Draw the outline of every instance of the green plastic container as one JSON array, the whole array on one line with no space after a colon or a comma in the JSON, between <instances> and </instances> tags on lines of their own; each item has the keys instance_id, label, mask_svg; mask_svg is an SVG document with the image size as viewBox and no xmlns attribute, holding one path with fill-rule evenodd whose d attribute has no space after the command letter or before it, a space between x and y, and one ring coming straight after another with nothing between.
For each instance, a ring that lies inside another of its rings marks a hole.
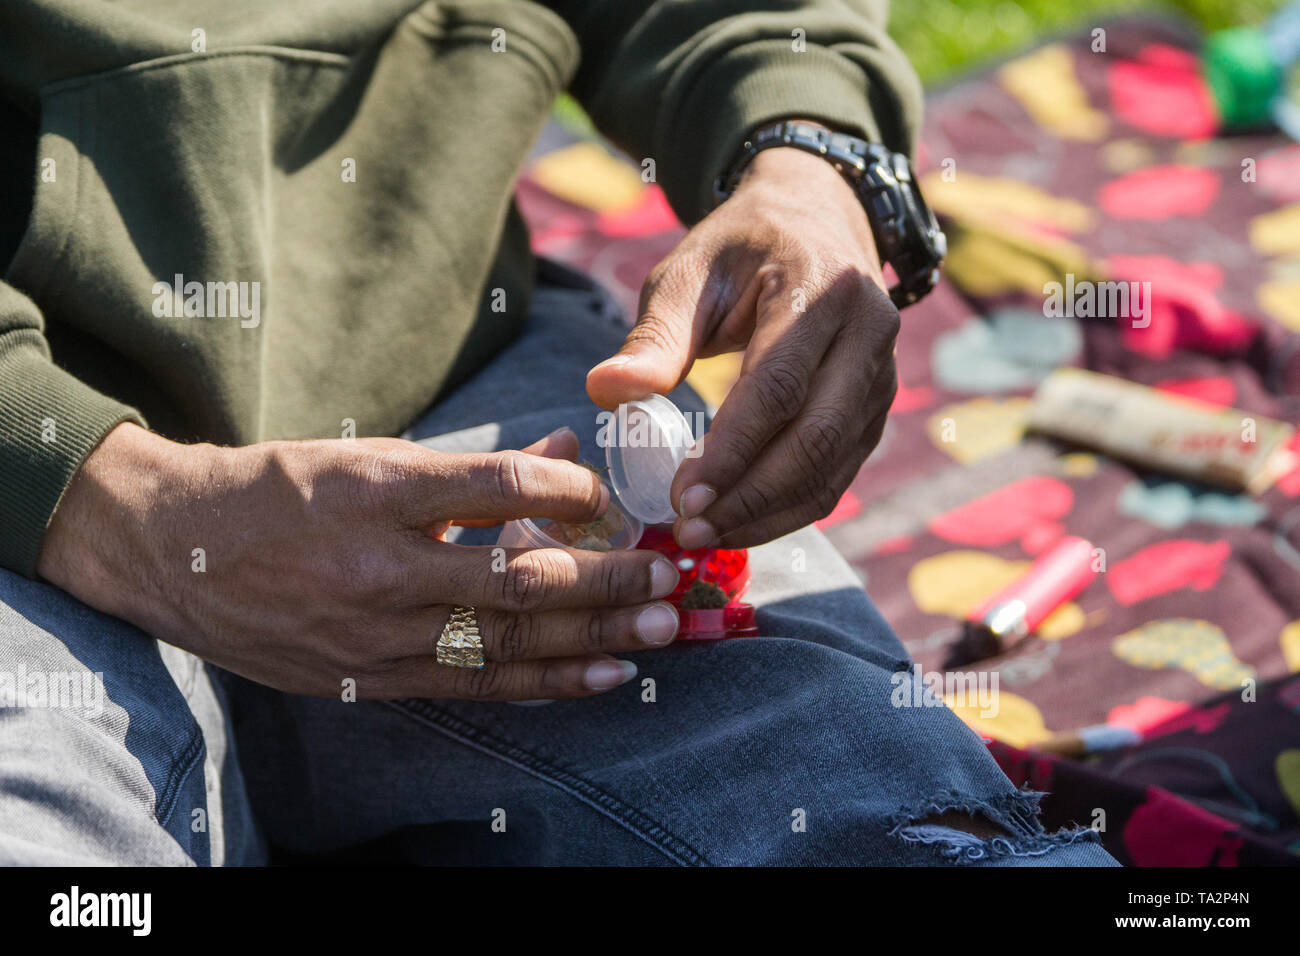
<instances>
[{"instance_id":1,"label":"green plastic container","mask_svg":"<svg viewBox=\"0 0 1300 956\"><path fill-rule=\"evenodd\" d=\"M1241 27L1214 33L1207 41L1203 55L1204 73L1219 114L1221 125L1227 128L1249 128L1270 124L1272 120L1272 104L1283 91L1283 72L1274 56L1274 51L1263 31L1253 27Z\"/></svg>"}]
</instances>

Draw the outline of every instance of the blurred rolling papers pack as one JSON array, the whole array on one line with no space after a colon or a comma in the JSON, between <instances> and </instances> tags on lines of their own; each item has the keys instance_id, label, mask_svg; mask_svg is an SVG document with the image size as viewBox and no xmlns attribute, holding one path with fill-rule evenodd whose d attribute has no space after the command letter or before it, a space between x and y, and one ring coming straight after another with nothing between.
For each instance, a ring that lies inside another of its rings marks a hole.
<instances>
[{"instance_id":1,"label":"blurred rolling papers pack","mask_svg":"<svg viewBox=\"0 0 1300 956\"><path fill-rule=\"evenodd\" d=\"M1038 388L1031 408L1030 427L1038 432L1100 451L1140 466L1236 490L1260 494L1297 464L1297 456L1288 447L1296 429L1290 425L1239 410L1221 408L1102 374L1071 368L1054 371Z\"/></svg>"}]
</instances>

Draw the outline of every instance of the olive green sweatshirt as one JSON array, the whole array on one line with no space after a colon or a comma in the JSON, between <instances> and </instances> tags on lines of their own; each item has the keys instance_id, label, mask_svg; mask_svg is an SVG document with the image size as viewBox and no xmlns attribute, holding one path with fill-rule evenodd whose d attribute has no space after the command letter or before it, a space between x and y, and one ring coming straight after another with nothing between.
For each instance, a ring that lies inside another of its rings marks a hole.
<instances>
[{"instance_id":1,"label":"olive green sweatshirt","mask_svg":"<svg viewBox=\"0 0 1300 956\"><path fill-rule=\"evenodd\" d=\"M240 445L268 439L396 434L516 335L527 309L533 266L512 195L515 178L558 93L570 88L603 132L636 159L654 158L659 181L679 216L689 224L709 211L712 181L753 127L784 115L810 118L908 150L920 108L919 85L884 30L886 0L448 0L4 0L0 5L0 264L7 267L0 282L0 566L32 576L45 529L80 462L117 423L132 419L176 440Z\"/></svg>"}]
</instances>

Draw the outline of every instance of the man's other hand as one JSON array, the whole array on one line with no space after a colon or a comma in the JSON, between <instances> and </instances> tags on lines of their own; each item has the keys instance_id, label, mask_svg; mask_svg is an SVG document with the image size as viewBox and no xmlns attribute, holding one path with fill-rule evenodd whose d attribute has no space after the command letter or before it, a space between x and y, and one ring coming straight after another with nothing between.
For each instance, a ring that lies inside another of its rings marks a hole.
<instances>
[{"instance_id":1,"label":"man's other hand","mask_svg":"<svg viewBox=\"0 0 1300 956\"><path fill-rule=\"evenodd\" d=\"M666 393L682 382L695 359L743 349L742 372L717 414L698 457L685 459L672 485L676 538L682 547L745 547L763 543L827 515L880 439L897 386L893 352L900 319L887 294L868 219L852 188L824 159L792 149L774 148L756 155L731 197L695 226L650 275L642 291L639 318L619 353L592 369L586 385L593 400L606 409L653 392Z\"/></svg>"}]
</instances>

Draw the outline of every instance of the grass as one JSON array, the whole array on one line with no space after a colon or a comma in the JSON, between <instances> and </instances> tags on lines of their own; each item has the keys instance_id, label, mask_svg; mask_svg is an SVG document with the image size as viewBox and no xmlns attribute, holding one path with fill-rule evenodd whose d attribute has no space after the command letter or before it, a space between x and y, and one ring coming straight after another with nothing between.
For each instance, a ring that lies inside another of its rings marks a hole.
<instances>
[{"instance_id":1,"label":"grass","mask_svg":"<svg viewBox=\"0 0 1300 956\"><path fill-rule=\"evenodd\" d=\"M909 56L923 82L941 81L955 73L1026 47L1039 37L1093 24L1125 14L1172 12L1191 19L1209 31L1238 25L1262 23L1288 0L1127 0L936 0L893 0L889 32ZM571 128L590 131L592 126L580 106L566 94L555 103L555 118Z\"/></svg>"},{"instance_id":2,"label":"grass","mask_svg":"<svg viewBox=\"0 0 1300 956\"><path fill-rule=\"evenodd\" d=\"M1263 23L1285 0L1169 0L1165 2L1118 2L1111 0L901 0L893 0L890 32L907 54L924 82L939 81L966 68L1029 46L1036 38L1074 28L1080 29L1124 14L1174 12L1199 23L1207 31L1248 23Z\"/></svg>"}]
</instances>

